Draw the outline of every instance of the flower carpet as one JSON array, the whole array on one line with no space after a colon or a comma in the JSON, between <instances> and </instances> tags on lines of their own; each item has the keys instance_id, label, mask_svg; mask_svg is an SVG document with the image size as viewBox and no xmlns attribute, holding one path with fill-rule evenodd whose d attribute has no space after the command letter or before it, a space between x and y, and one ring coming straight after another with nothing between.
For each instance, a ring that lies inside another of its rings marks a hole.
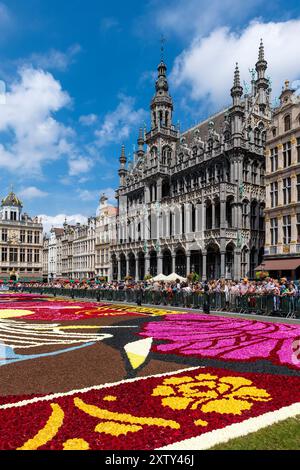
<instances>
[{"instance_id":1,"label":"flower carpet","mask_svg":"<svg viewBox=\"0 0 300 470\"><path fill-rule=\"evenodd\" d=\"M300 324L276 323L218 316L175 312L165 309L118 305L23 296L10 294L9 301L0 299L0 450L103 450L206 449L235 437L242 436L287 418L300 415Z\"/></svg>"}]
</instances>

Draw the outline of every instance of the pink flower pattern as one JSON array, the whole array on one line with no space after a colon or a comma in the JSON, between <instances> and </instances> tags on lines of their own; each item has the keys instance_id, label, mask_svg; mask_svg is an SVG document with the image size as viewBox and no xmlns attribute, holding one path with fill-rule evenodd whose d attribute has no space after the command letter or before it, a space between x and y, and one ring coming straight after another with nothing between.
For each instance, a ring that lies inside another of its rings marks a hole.
<instances>
[{"instance_id":1,"label":"pink flower pattern","mask_svg":"<svg viewBox=\"0 0 300 470\"><path fill-rule=\"evenodd\" d=\"M268 360L278 365L285 365L300 370L300 359L294 352L294 346L300 339L300 325L294 324L286 324L255 321L236 318L190 314L183 315L174 315L166 316L164 321L147 323L141 336L152 337L156 340L165 342L154 347L156 351L162 353L176 353L180 355L205 358L211 358L232 361L243 361Z\"/></svg>"}]
</instances>

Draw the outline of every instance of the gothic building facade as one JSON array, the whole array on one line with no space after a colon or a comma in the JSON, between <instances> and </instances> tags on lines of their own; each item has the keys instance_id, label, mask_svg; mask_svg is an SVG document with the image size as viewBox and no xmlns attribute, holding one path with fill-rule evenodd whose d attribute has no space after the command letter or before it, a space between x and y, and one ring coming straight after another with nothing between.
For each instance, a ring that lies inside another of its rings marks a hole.
<instances>
[{"instance_id":1,"label":"gothic building facade","mask_svg":"<svg viewBox=\"0 0 300 470\"><path fill-rule=\"evenodd\" d=\"M255 267L262 261L264 242L264 226L265 188L264 184L265 162L264 150L267 130L271 119L270 94L270 82L266 77L267 63L264 56L264 48L261 42L256 70L252 74L251 92L244 94L237 65L234 74L234 82L231 90L232 106L181 134L173 123L173 101L169 91L165 61L159 64L155 95L151 103L151 129L147 132L140 130L137 151L132 162L128 163L124 146L121 153L119 173L120 181L116 195L118 202L118 215L116 221L116 242L111 247L112 279L123 279L127 276L141 280L148 274L154 275L162 273L167 275L173 272L186 277L191 272L197 272L204 280L216 278L239 279L245 276L254 277Z\"/></svg>"}]
</instances>

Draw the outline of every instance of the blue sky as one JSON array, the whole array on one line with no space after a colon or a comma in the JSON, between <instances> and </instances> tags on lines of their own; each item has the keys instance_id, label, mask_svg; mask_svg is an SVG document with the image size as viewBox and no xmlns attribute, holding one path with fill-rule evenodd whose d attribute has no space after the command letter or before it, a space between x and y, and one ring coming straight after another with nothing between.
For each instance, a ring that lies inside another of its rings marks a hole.
<instances>
[{"instance_id":1,"label":"blue sky","mask_svg":"<svg viewBox=\"0 0 300 470\"><path fill-rule=\"evenodd\" d=\"M249 82L249 69L255 65L260 38L264 39L270 75L272 79L274 100L279 94L284 80L288 78L298 87L300 76L300 1L273 1L251 0L246 3L236 0L152 0L142 2L134 0L105 2L101 0L10 0L0 2L0 79L6 84L6 97L0 108L0 197L7 193L11 184L23 200L26 212L45 216L46 225L59 225L67 214L70 221L83 221L84 217L95 214L100 193L105 191L111 199L118 184L118 159L122 142L126 144L127 153L132 153L140 126L149 125L149 104L154 92L155 73L160 57L160 39L162 32L167 40L165 56L170 77L171 92L175 103L174 123L185 129L230 103L230 90L235 62L239 61L243 81Z\"/></svg>"}]
</instances>

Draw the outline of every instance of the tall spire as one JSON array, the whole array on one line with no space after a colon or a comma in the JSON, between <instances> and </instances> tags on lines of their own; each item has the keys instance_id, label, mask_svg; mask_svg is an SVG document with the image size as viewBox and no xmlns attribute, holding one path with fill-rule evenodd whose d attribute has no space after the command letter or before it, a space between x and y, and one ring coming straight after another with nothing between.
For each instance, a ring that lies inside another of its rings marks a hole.
<instances>
[{"instance_id":1,"label":"tall spire","mask_svg":"<svg viewBox=\"0 0 300 470\"><path fill-rule=\"evenodd\" d=\"M262 38L260 42L259 52L259 56L258 61L263 61L265 60L264 53L264 46Z\"/></svg>"},{"instance_id":2,"label":"tall spire","mask_svg":"<svg viewBox=\"0 0 300 470\"><path fill-rule=\"evenodd\" d=\"M238 63L236 63L236 66L234 74L234 81L233 86L231 90L231 95L233 99L233 105L239 105L240 103L240 99L243 95L243 87L241 86L240 77L240 73Z\"/></svg>"},{"instance_id":3,"label":"tall spire","mask_svg":"<svg viewBox=\"0 0 300 470\"><path fill-rule=\"evenodd\" d=\"M236 63L236 66L234 76L234 87L239 87L241 86L240 81L240 73L238 63Z\"/></svg>"},{"instance_id":4,"label":"tall spire","mask_svg":"<svg viewBox=\"0 0 300 470\"><path fill-rule=\"evenodd\" d=\"M127 159L125 151L125 145L123 144L122 146L120 160L121 166L125 166L127 162Z\"/></svg>"},{"instance_id":5,"label":"tall spire","mask_svg":"<svg viewBox=\"0 0 300 470\"><path fill-rule=\"evenodd\" d=\"M267 69L267 62L265 59L265 54L263 40L261 39L259 50L258 62L256 64L256 69L258 76L258 80L264 78L265 78L265 72Z\"/></svg>"},{"instance_id":6,"label":"tall spire","mask_svg":"<svg viewBox=\"0 0 300 470\"><path fill-rule=\"evenodd\" d=\"M120 185L122 188L125 184L125 179L127 171L126 168L127 159L125 151L125 145L122 145L121 155L119 160L120 162L119 174L120 180Z\"/></svg>"},{"instance_id":7,"label":"tall spire","mask_svg":"<svg viewBox=\"0 0 300 470\"><path fill-rule=\"evenodd\" d=\"M269 81L265 76L268 65L265 59L265 55L264 46L262 39L261 40L259 50L258 62L256 64L257 77L256 84L256 88L258 95L258 104L261 112L264 113L266 109L268 101L268 92L270 85Z\"/></svg>"},{"instance_id":8,"label":"tall spire","mask_svg":"<svg viewBox=\"0 0 300 470\"><path fill-rule=\"evenodd\" d=\"M144 153L144 143L143 128L141 127L139 131L139 135L137 143L138 143L138 151L137 153L139 157L143 155Z\"/></svg>"}]
</instances>

